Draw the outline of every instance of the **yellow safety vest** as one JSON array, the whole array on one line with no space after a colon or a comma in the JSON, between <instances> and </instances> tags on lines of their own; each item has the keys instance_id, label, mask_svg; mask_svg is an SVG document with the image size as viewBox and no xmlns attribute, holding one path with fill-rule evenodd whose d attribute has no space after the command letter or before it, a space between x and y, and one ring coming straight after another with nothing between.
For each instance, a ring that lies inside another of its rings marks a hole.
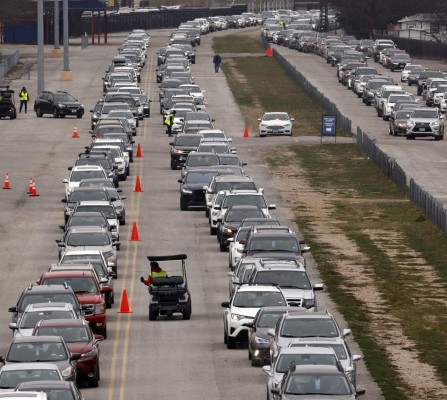
<instances>
[{"instance_id":1,"label":"yellow safety vest","mask_svg":"<svg viewBox=\"0 0 447 400\"><path fill-rule=\"evenodd\" d=\"M28 101L28 93L26 92L22 92L21 90L19 97L20 95L20 100L23 101Z\"/></svg>"},{"instance_id":2,"label":"yellow safety vest","mask_svg":"<svg viewBox=\"0 0 447 400\"><path fill-rule=\"evenodd\" d=\"M161 271L159 272L151 272L151 275L153 279L156 278L162 278L167 276L166 272L165 271ZM152 287L158 287L156 286L152 284Z\"/></svg>"},{"instance_id":3,"label":"yellow safety vest","mask_svg":"<svg viewBox=\"0 0 447 400\"><path fill-rule=\"evenodd\" d=\"M169 126L170 124L171 126L171 114L167 116L164 122L165 122L165 124Z\"/></svg>"}]
</instances>

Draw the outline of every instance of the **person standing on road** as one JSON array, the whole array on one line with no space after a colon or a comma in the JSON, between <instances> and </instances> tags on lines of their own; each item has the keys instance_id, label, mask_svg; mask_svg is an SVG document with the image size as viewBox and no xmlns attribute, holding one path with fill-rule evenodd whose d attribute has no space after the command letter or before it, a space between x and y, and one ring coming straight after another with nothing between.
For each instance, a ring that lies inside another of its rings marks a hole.
<instances>
[{"instance_id":1,"label":"person standing on road","mask_svg":"<svg viewBox=\"0 0 447 400\"><path fill-rule=\"evenodd\" d=\"M219 71L220 65L222 61L221 56L219 54L215 54L213 58L213 62L215 67L215 72L218 73Z\"/></svg>"},{"instance_id":2,"label":"person standing on road","mask_svg":"<svg viewBox=\"0 0 447 400\"><path fill-rule=\"evenodd\" d=\"M174 116L175 118L176 111L174 110L175 111L170 111L166 118L165 117L164 123L167 127L167 132L168 136L172 137L172 127L174 120Z\"/></svg>"},{"instance_id":3,"label":"person standing on road","mask_svg":"<svg viewBox=\"0 0 447 400\"><path fill-rule=\"evenodd\" d=\"M24 105L25 113L27 113L27 104L29 100L29 95L27 91L26 87L22 87L22 89L19 94L20 102L20 106L19 113L23 112L22 111L22 108Z\"/></svg>"},{"instance_id":4,"label":"person standing on road","mask_svg":"<svg viewBox=\"0 0 447 400\"><path fill-rule=\"evenodd\" d=\"M162 269L156 261L153 261L150 263L151 267L151 271L147 279L144 279L144 277L140 277L140 280L144 285L149 286L153 284L153 279L156 278L166 278L168 277L166 272Z\"/></svg>"}]
</instances>

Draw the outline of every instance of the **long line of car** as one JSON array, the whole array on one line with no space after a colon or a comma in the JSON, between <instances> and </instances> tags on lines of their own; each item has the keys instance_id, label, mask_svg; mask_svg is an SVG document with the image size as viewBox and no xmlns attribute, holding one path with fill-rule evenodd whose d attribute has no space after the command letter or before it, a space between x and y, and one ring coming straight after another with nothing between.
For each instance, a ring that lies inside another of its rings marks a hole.
<instances>
[{"instance_id":1,"label":"long line of car","mask_svg":"<svg viewBox=\"0 0 447 400\"><path fill-rule=\"evenodd\" d=\"M262 365L267 376L266 387L267 398L284 399L291 395L307 396L316 395L341 398L353 398L365 392L356 388L356 363L361 357L350 353L344 338L351 333L349 329L341 329L332 314L324 310L319 311L316 292L323 289L323 284L311 284L306 269L305 253L310 250L288 226L284 226L269 213L277 207L268 203L264 191L245 171L246 164L237 156L237 151L223 130L215 126L216 121L206 112L206 102L199 111L196 97L199 92L201 102L206 96L195 86L187 53L183 55L169 47L159 50L159 67L165 65L163 74L156 74L160 85L160 100L163 125L168 116L174 114L175 119L172 131L177 136L170 143L170 169L179 170L179 207L184 213L193 208L204 209L211 235L216 237L220 252L228 252L229 300L223 302L223 340L228 350L248 346L248 359L254 367ZM182 30L193 28L194 21L180 25L171 35L172 42L182 35ZM265 134L291 134L291 121L287 115L287 129L264 130ZM172 75L181 77L180 82L173 82L170 88ZM194 91L187 92L194 85Z\"/></svg>"}]
</instances>

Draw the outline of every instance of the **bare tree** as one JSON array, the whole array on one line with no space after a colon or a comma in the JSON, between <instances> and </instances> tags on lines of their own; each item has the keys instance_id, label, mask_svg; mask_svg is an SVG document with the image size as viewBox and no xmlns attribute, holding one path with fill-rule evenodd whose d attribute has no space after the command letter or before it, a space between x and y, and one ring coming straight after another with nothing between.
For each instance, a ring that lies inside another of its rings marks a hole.
<instances>
[{"instance_id":1,"label":"bare tree","mask_svg":"<svg viewBox=\"0 0 447 400\"><path fill-rule=\"evenodd\" d=\"M0 23L18 23L25 20L35 17L36 11L36 2L29 0L0 0Z\"/></svg>"}]
</instances>

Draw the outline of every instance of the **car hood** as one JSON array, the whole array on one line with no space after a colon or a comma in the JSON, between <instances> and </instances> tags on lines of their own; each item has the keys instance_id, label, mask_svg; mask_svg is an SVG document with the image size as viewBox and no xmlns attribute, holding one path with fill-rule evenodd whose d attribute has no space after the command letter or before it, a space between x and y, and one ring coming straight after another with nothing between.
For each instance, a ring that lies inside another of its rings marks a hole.
<instances>
[{"instance_id":1,"label":"car hood","mask_svg":"<svg viewBox=\"0 0 447 400\"><path fill-rule=\"evenodd\" d=\"M81 105L81 103L79 102L63 102L58 104L61 104L68 107L80 107Z\"/></svg>"},{"instance_id":2,"label":"car hood","mask_svg":"<svg viewBox=\"0 0 447 400\"><path fill-rule=\"evenodd\" d=\"M276 120L271 120L269 121L261 121L261 125L276 126L284 126L289 125L292 123L288 121Z\"/></svg>"},{"instance_id":3,"label":"car hood","mask_svg":"<svg viewBox=\"0 0 447 400\"><path fill-rule=\"evenodd\" d=\"M76 295L81 305L88 304L97 304L101 302L102 296L103 295L91 293L76 293Z\"/></svg>"},{"instance_id":4,"label":"car hood","mask_svg":"<svg viewBox=\"0 0 447 400\"><path fill-rule=\"evenodd\" d=\"M320 394L310 395L294 395L288 394L282 396L282 400L304 400L302 399L309 400L329 400L333 399L342 400L354 400L356 396L352 395L324 395Z\"/></svg>"},{"instance_id":5,"label":"car hood","mask_svg":"<svg viewBox=\"0 0 447 400\"><path fill-rule=\"evenodd\" d=\"M177 150L178 151L182 150L183 151L193 151L197 149L197 146L173 146L173 150Z\"/></svg>"},{"instance_id":6,"label":"car hood","mask_svg":"<svg viewBox=\"0 0 447 400\"><path fill-rule=\"evenodd\" d=\"M182 185L182 189L193 190L203 190L203 186L204 186L207 184L202 182L203 183L198 183L184 184Z\"/></svg>"},{"instance_id":7,"label":"car hood","mask_svg":"<svg viewBox=\"0 0 447 400\"><path fill-rule=\"evenodd\" d=\"M92 347L90 343L76 343L72 342L74 343L67 343L67 346L72 354L82 354L90 352L92 349Z\"/></svg>"},{"instance_id":8,"label":"car hood","mask_svg":"<svg viewBox=\"0 0 447 400\"><path fill-rule=\"evenodd\" d=\"M409 120L413 122L417 122L428 123L436 121L438 121L438 119L432 118L410 118Z\"/></svg>"},{"instance_id":9,"label":"car hood","mask_svg":"<svg viewBox=\"0 0 447 400\"><path fill-rule=\"evenodd\" d=\"M263 258L267 259L271 258L276 259L295 260L296 258L301 257L301 256L295 253L289 252L249 252L248 251L247 256L258 258Z\"/></svg>"},{"instance_id":10,"label":"car hood","mask_svg":"<svg viewBox=\"0 0 447 400\"><path fill-rule=\"evenodd\" d=\"M313 291L311 290L295 288L284 288L280 287L286 299L302 299L300 298L307 299L311 299L315 296L313 296Z\"/></svg>"},{"instance_id":11,"label":"car hood","mask_svg":"<svg viewBox=\"0 0 447 400\"><path fill-rule=\"evenodd\" d=\"M233 314L237 314L246 316L249 319L254 319L254 318L259 310L261 308L259 307L237 307L233 306L231 310L232 315Z\"/></svg>"},{"instance_id":12,"label":"car hood","mask_svg":"<svg viewBox=\"0 0 447 400\"><path fill-rule=\"evenodd\" d=\"M243 221L238 221L236 222L225 222L223 226L226 228L234 230L237 230L240 226L242 222Z\"/></svg>"}]
</instances>

